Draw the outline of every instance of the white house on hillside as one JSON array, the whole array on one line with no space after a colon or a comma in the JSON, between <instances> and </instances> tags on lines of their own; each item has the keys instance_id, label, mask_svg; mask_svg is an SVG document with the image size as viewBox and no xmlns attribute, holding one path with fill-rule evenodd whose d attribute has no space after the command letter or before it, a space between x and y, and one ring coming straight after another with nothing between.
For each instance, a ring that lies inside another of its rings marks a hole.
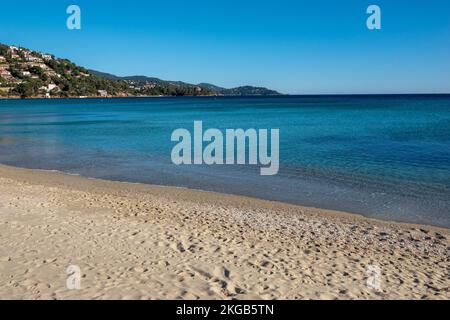
<instances>
[{"instance_id":1,"label":"white house on hillside","mask_svg":"<svg viewBox=\"0 0 450 320\"><path fill-rule=\"evenodd\" d=\"M11 76L11 73L7 70L0 70L0 76Z\"/></svg>"}]
</instances>

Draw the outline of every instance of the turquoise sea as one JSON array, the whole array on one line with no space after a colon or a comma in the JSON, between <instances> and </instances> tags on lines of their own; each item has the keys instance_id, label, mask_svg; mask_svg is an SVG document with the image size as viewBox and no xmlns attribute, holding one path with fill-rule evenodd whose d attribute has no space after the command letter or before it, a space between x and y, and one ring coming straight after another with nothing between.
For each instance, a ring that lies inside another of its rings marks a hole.
<instances>
[{"instance_id":1,"label":"turquoise sea","mask_svg":"<svg viewBox=\"0 0 450 320\"><path fill-rule=\"evenodd\" d=\"M0 163L22 167L56 170L95 178L176 186L244 195L317 207L347 211L381 219L421 223L450 227L450 95L392 96L297 96L275 97L128 98L122 99L0 100ZM171 163L170 154L175 143L171 142L171 132L178 128L192 129L194 120L202 120L204 128L256 128L280 128L280 173L275 176L260 176L258 166L176 166Z\"/></svg>"}]
</instances>

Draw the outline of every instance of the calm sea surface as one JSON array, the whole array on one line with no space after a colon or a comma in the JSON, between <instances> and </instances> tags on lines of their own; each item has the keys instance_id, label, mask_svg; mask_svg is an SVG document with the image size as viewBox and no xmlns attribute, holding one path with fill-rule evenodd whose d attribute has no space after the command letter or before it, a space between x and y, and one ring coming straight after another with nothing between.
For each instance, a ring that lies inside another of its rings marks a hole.
<instances>
[{"instance_id":1,"label":"calm sea surface","mask_svg":"<svg viewBox=\"0 0 450 320\"><path fill-rule=\"evenodd\" d=\"M324 96L318 97L227 98L149 98L98 100L56 100L0 101L0 163L17 166L61 171L91 177L124 181L169 185L238 194L311 206L348 211L376 218L429 224L450 227L450 96ZM192 129L194 120L202 120L204 128L269 128L280 128L280 173L276 176L263 177L259 175L259 168L254 166L176 166L171 164L170 155L174 144L170 140L172 131L178 128Z\"/></svg>"}]
</instances>

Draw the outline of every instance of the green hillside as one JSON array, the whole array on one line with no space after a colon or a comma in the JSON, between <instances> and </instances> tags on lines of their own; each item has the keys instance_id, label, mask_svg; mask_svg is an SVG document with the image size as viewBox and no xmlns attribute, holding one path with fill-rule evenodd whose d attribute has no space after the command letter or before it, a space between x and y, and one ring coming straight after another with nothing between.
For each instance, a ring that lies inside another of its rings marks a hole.
<instances>
[{"instance_id":1,"label":"green hillside","mask_svg":"<svg viewBox=\"0 0 450 320\"><path fill-rule=\"evenodd\" d=\"M179 81L169 81L143 76L119 77L109 74L83 68L66 59L61 59L49 54L41 53L24 48L0 44L0 97L5 98L56 98L79 97L93 97L170 96L200 96L223 95L276 95L280 93L264 88L259 88L248 86L230 89L223 88L208 84L191 84Z\"/></svg>"}]
</instances>

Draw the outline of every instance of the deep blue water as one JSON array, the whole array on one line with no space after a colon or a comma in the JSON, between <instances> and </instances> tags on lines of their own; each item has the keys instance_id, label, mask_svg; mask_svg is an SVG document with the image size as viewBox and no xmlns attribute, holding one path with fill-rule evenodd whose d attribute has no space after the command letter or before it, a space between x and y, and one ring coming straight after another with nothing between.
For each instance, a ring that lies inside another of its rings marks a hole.
<instances>
[{"instance_id":1,"label":"deep blue water","mask_svg":"<svg viewBox=\"0 0 450 320\"><path fill-rule=\"evenodd\" d=\"M310 206L349 211L376 218L429 224L450 227L450 96L334 96L310 97L230 98L149 98L98 100L56 100L0 101L0 163L25 167L57 170L97 178L178 186L253 196L268 199L284 201ZM262 177L257 166L174 166L170 160L171 149L176 144L170 141L172 131L178 128L192 129L194 120L202 120L204 128L280 128L280 173L276 176Z\"/></svg>"}]
</instances>

